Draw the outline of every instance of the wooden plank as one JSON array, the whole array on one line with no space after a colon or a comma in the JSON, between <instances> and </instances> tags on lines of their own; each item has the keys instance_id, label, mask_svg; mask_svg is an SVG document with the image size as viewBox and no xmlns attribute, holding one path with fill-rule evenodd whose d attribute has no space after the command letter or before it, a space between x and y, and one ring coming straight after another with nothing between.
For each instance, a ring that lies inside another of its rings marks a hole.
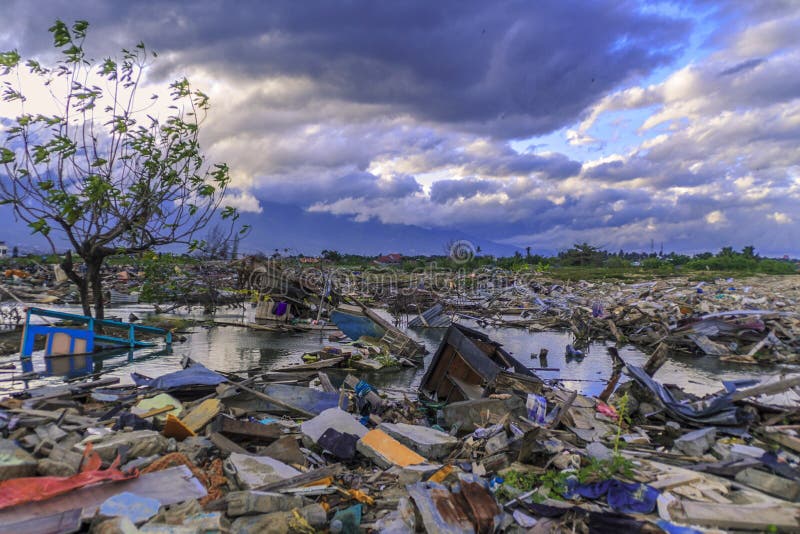
<instances>
[{"instance_id":1,"label":"wooden plank","mask_svg":"<svg viewBox=\"0 0 800 534\"><path fill-rule=\"evenodd\" d=\"M303 364L285 366L281 367L273 368L271 372L281 372L290 373L302 371L317 371L317 370L339 366L345 359L344 355L340 357L338 357L320 360L316 362Z\"/></svg>"},{"instance_id":2,"label":"wooden plank","mask_svg":"<svg viewBox=\"0 0 800 534\"><path fill-rule=\"evenodd\" d=\"M733 529L763 531L767 525L773 525L780 530L784 529L794 531L800 530L800 523L797 518L798 508L790 505L786 506L777 505L771 506L751 506L735 504L729 505L694 502L683 500L681 504L686 523L728 529Z\"/></svg>"},{"instance_id":3,"label":"wooden plank","mask_svg":"<svg viewBox=\"0 0 800 534\"><path fill-rule=\"evenodd\" d=\"M332 465L320 468L285 479L274 482L254 489L256 491L273 492L296 487L302 485L306 485L338 474L341 468L341 464L334 464Z\"/></svg>"},{"instance_id":4,"label":"wooden plank","mask_svg":"<svg viewBox=\"0 0 800 534\"><path fill-rule=\"evenodd\" d=\"M765 434L762 436L777 443L796 452L800 452L800 438L786 434L777 432L773 433Z\"/></svg>"},{"instance_id":5,"label":"wooden plank","mask_svg":"<svg viewBox=\"0 0 800 534\"><path fill-rule=\"evenodd\" d=\"M303 409L292 405L281 400L256 390L228 380L225 381L227 383L237 388L247 392L255 396L260 399L275 405L304 416L310 419L314 417L316 415Z\"/></svg>"},{"instance_id":6,"label":"wooden plank","mask_svg":"<svg viewBox=\"0 0 800 534\"><path fill-rule=\"evenodd\" d=\"M734 392L730 398L732 402L735 402L750 397L762 395L771 395L781 393L792 388L800 385L800 374L777 382L765 384Z\"/></svg>"},{"instance_id":7,"label":"wooden plank","mask_svg":"<svg viewBox=\"0 0 800 534\"><path fill-rule=\"evenodd\" d=\"M319 371L318 376L319 380L322 387L323 391L330 392L337 392L337 390L332 384L329 377L326 373Z\"/></svg>"},{"instance_id":8,"label":"wooden plank","mask_svg":"<svg viewBox=\"0 0 800 534\"><path fill-rule=\"evenodd\" d=\"M483 398L484 394L484 389L480 386L476 384L470 384L459 378L447 374L446 378L455 384L460 389L467 400L473 400Z\"/></svg>"},{"instance_id":9,"label":"wooden plank","mask_svg":"<svg viewBox=\"0 0 800 534\"><path fill-rule=\"evenodd\" d=\"M578 395L577 391L572 391L569 397L560 408L555 418L549 426L549 428L556 429L565 415L570 409Z\"/></svg>"},{"instance_id":10,"label":"wooden plank","mask_svg":"<svg viewBox=\"0 0 800 534\"><path fill-rule=\"evenodd\" d=\"M225 454L237 453L250 454L247 450L232 441L223 435L217 432L211 432L208 436L212 443Z\"/></svg>"},{"instance_id":11,"label":"wooden plank","mask_svg":"<svg viewBox=\"0 0 800 534\"><path fill-rule=\"evenodd\" d=\"M661 342L651 356L648 359L643 367L643 369L651 378L663 365L667 360L669 353L669 349L666 343Z\"/></svg>"},{"instance_id":12,"label":"wooden plank","mask_svg":"<svg viewBox=\"0 0 800 534\"><path fill-rule=\"evenodd\" d=\"M702 479L702 476L688 473L680 474L659 479L649 483L650 486L659 490L666 490L683 485L692 483Z\"/></svg>"},{"instance_id":13,"label":"wooden plank","mask_svg":"<svg viewBox=\"0 0 800 534\"><path fill-rule=\"evenodd\" d=\"M42 517L35 517L24 521L0 525L0 534L44 533L47 534L69 534L74 532L78 532L81 528L81 521L82 508L77 508L63 512Z\"/></svg>"},{"instance_id":14,"label":"wooden plank","mask_svg":"<svg viewBox=\"0 0 800 534\"><path fill-rule=\"evenodd\" d=\"M224 434L238 436L261 441L274 441L283 435L282 428L276 424L264 424L238 420L222 414L217 416L212 425L212 431Z\"/></svg>"},{"instance_id":15,"label":"wooden plank","mask_svg":"<svg viewBox=\"0 0 800 534\"><path fill-rule=\"evenodd\" d=\"M373 391L369 391L366 395L366 398L375 411L379 411L383 404L383 399ZM360 380L354 376L348 374L343 382L354 389Z\"/></svg>"}]
</instances>

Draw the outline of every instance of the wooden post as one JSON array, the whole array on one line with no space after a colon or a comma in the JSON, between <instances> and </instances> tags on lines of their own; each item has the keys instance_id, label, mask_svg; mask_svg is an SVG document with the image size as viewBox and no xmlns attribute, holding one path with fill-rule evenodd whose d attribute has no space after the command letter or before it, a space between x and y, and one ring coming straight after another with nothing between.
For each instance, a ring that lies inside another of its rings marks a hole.
<instances>
[{"instance_id":1,"label":"wooden post","mask_svg":"<svg viewBox=\"0 0 800 534\"><path fill-rule=\"evenodd\" d=\"M651 377L655 374L666 361L668 357L669 350L666 344L661 342L642 368Z\"/></svg>"}]
</instances>

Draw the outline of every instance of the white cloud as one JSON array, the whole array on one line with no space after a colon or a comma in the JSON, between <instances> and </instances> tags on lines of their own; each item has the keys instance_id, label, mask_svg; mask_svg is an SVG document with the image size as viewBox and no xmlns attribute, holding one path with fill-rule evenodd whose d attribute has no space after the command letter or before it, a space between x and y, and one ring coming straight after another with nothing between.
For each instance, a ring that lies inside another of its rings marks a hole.
<instances>
[{"instance_id":1,"label":"white cloud","mask_svg":"<svg viewBox=\"0 0 800 534\"><path fill-rule=\"evenodd\" d=\"M789 224L793 222L792 218L788 215L784 213L778 212L776 211L769 215L768 214L768 218L773 220L779 224Z\"/></svg>"},{"instance_id":2,"label":"white cloud","mask_svg":"<svg viewBox=\"0 0 800 534\"><path fill-rule=\"evenodd\" d=\"M706 222L712 225L716 225L723 224L727 222L727 218L723 212L719 210L715 210L707 214L705 217Z\"/></svg>"},{"instance_id":3,"label":"white cloud","mask_svg":"<svg viewBox=\"0 0 800 534\"><path fill-rule=\"evenodd\" d=\"M245 191L234 192L230 190L227 191L223 201L223 205L233 207L241 212L260 213L263 211L259 201L252 193Z\"/></svg>"}]
</instances>

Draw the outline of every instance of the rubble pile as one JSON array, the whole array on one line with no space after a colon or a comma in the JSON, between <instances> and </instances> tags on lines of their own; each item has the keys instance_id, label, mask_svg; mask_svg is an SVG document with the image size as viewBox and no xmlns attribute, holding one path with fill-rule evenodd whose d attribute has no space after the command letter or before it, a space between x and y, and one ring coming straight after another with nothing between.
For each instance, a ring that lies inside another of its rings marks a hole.
<instances>
[{"instance_id":1,"label":"rubble pile","mask_svg":"<svg viewBox=\"0 0 800 534\"><path fill-rule=\"evenodd\" d=\"M382 392L352 375L336 388L322 371L299 382L279 373L250 373L249 377L216 372L188 359L184 368L156 378L134 375L135 385L122 386L109 379L24 390L0 400L0 532L277 532L650 532L690 532L800 530L800 427L794 388L800 386L798 375L762 383L726 383L718 394L699 400L652 378L657 361L640 368L620 362L610 387L596 398L546 384L535 377L480 364L475 353L467 360L495 378L478 383L451 365L446 346L435 355L447 373L434 376L436 387L455 380L466 398L452 402L420 390L420 397ZM457 330L488 351L501 349L482 334L462 328ZM632 379L611 393L624 367ZM498 366L499 353L486 353Z\"/></svg>"},{"instance_id":2,"label":"rubble pile","mask_svg":"<svg viewBox=\"0 0 800 534\"><path fill-rule=\"evenodd\" d=\"M556 283L543 280L525 284L515 283L505 288L496 290L479 305L461 310L462 315L476 319L483 325L524 328L537 331L565 329L573 333L578 348L594 340L608 340L620 343L630 343L644 350L651 350L663 343L671 352L713 356L725 361L740 363L797 363L800 352L800 283L796 277L761 276L741 280L721 279L710 282L691 281L683 276L639 283L599 282Z\"/></svg>"}]
</instances>

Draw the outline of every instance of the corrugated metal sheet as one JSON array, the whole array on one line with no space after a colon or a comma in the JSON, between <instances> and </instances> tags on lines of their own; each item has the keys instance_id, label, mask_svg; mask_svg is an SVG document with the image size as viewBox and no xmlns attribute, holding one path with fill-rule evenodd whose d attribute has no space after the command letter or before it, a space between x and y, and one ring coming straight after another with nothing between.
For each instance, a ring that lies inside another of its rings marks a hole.
<instances>
[{"instance_id":1,"label":"corrugated metal sheet","mask_svg":"<svg viewBox=\"0 0 800 534\"><path fill-rule=\"evenodd\" d=\"M452 322L451 317L443 313L444 311L443 306L438 303L408 322L408 328L419 328L423 327L436 328L447 328Z\"/></svg>"}]
</instances>

